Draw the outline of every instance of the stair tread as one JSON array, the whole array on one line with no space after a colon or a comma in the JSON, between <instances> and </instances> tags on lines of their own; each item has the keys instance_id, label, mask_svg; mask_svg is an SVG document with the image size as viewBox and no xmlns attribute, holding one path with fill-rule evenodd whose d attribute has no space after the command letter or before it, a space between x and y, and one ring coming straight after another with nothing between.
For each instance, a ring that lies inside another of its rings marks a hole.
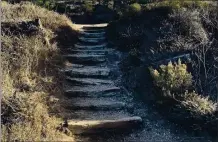
<instances>
[{"instance_id":1,"label":"stair tread","mask_svg":"<svg viewBox=\"0 0 218 142\"><path fill-rule=\"evenodd\" d=\"M120 90L120 88L112 85L95 85L97 86L93 85L89 85L85 86L82 87L80 86L66 87L65 93L66 92L79 92L79 91L88 93L91 92L98 92L105 91L116 90Z\"/></svg>"},{"instance_id":2,"label":"stair tread","mask_svg":"<svg viewBox=\"0 0 218 142\"><path fill-rule=\"evenodd\" d=\"M103 58L106 56L104 55L100 55L92 54L78 53L77 54L73 54L63 55L63 57L71 57L84 58Z\"/></svg>"},{"instance_id":3,"label":"stair tread","mask_svg":"<svg viewBox=\"0 0 218 142\"><path fill-rule=\"evenodd\" d=\"M107 43L102 43L94 44L80 43L80 42L74 45L76 47L74 48L81 49L104 49L107 45Z\"/></svg>"},{"instance_id":4,"label":"stair tread","mask_svg":"<svg viewBox=\"0 0 218 142\"><path fill-rule=\"evenodd\" d=\"M85 50L81 49L69 49L66 51L70 51L68 52L75 54L73 53L78 54L78 53L83 54L87 54L102 55L106 55L108 53L114 51L112 49L108 49L98 50L100 49L96 50L90 49Z\"/></svg>"},{"instance_id":5,"label":"stair tread","mask_svg":"<svg viewBox=\"0 0 218 142\"><path fill-rule=\"evenodd\" d=\"M73 61L74 63L85 64L92 64L94 65L105 62L106 60L106 56L101 54L94 54L80 53L76 53L78 54L73 54L63 55L63 57L64 57L69 61Z\"/></svg>"},{"instance_id":6,"label":"stair tread","mask_svg":"<svg viewBox=\"0 0 218 142\"><path fill-rule=\"evenodd\" d=\"M98 37L105 36L106 32L94 32L96 33L86 31L82 31L81 33L80 31L80 35L87 37Z\"/></svg>"},{"instance_id":7,"label":"stair tread","mask_svg":"<svg viewBox=\"0 0 218 142\"><path fill-rule=\"evenodd\" d=\"M70 82L77 84L86 85L94 85L109 84L113 84L113 81L109 80L100 79L90 78L78 78L66 77L66 79Z\"/></svg>"},{"instance_id":8,"label":"stair tread","mask_svg":"<svg viewBox=\"0 0 218 142\"><path fill-rule=\"evenodd\" d=\"M91 134L102 133L110 131L117 132L123 132L120 130L131 130L132 128L140 126L142 122L142 118L137 116L133 116L135 117L127 117L119 119L113 120L84 120L78 121L72 120L68 122L68 128L75 134Z\"/></svg>"},{"instance_id":9,"label":"stair tread","mask_svg":"<svg viewBox=\"0 0 218 142\"><path fill-rule=\"evenodd\" d=\"M131 117L125 117L120 119L110 120L112 119L97 120L76 120L68 122L68 125L85 125L87 126L94 125L98 124L102 122L109 122L124 121L142 121L141 117L135 116Z\"/></svg>"},{"instance_id":10,"label":"stair tread","mask_svg":"<svg viewBox=\"0 0 218 142\"><path fill-rule=\"evenodd\" d=\"M83 52L87 52L85 51L90 52L102 52L115 51L112 49L101 49L97 50L87 49L81 50L83 49L69 49L69 51L74 51Z\"/></svg>"},{"instance_id":11,"label":"stair tread","mask_svg":"<svg viewBox=\"0 0 218 142\"><path fill-rule=\"evenodd\" d=\"M65 118L73 120L106 120L104 119L114 120L123 118L127 117L131 117L132 115L127 112L126 112L123 110L116 110L104 111L88 110L72 110L74 111L70 111L63 113L58 114Z\"/></svg>"},{"instance_id":12,"label":"stair tread","mask_svg":"<svg viewBox=\"0 0 218 142\"><path fill-rule=\"evenodd\" d=\"M84 44L84 42L87 43L99 43L104 41L106 39L104 38L88 38L80 37L79 40L83 42Z\"/></svg>"},{"instance_id":13,"label":"stair tread","mask_svg":"<svg viewBox=\"0 0 218 142\"><path fill-rule=\"evenodd\" d=\"M108 70L108 67L104 66L90 66L82 64L68 63L68 66L67 64L65 69L79 68L107 68Z\"/></svg>"},{"instance_id":14,"label":"stair tread","mask_svg":"<svg viewBox=\"0 0 218 142\"><path fill-rule=\"evenodd\" d=\"M83 40L87 40L85 39L90 40L102 40L107 38L103 36L104 37L88 37L80 36L79 39Z\"/></svg>"},{"instance_id":15,"label":"stair tread","mask_svg":"<svg viewBox=\"0 0 218 142\"><path fill-rule=\"evenodd\" d=\"M70 76L74 76L81 75L88 77L86 76L101 76L99 77L109 76L110 72L110 69L105 67L96 67L98 66L91 67L93 66L89 67L75 68L71 68L65 69L65 73Z\"/></svg>"},{"instance_id":16,"label":"stair tread","mask_svg":"<svg viewBox=\"0 0 218 142\"><path fill-rule=\"evenodd\" d=\"M67 101L69 102L64 104L71 109L82 110L97 110L95 109L102 110L109 110L120 109L124 109L126 105L125 103L120 101L116 101L115 99L107 98L91 98L81 97L83 98L77 97L79 98L75 98Z\"/></svg>"}]
</instances>

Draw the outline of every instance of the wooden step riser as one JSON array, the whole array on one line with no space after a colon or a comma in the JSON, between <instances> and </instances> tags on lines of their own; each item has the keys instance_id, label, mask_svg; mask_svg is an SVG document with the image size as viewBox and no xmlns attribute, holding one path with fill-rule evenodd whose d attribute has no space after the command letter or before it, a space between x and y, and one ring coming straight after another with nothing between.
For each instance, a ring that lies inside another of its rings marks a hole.
<instances>
[{"instance_id":1,"label":"wooden step riser","mask_svg":"<svg viewBox=\"0 0 218 142\"><path fill-rule=\"evenodd\" d=\"M114 83L112 81L108 81L102 82L104 81L99 81L89 80L91 81L87 80L89 81L83 80L82 81L80 77L80 81L79 79L66 78L67 82L74 85L103 85L108 84L112 85Z\"/></svg>"},{"instance_id":2,"label":"wooden step riser","mask_svg":"<svg viewBox=\"0 0 218 142\"><path fill-rule=\"evenodd\" d=\"M90 38L94 38L105 37L105 33L90 33L84 32L79 34L81 35L79 36Z\"/></svg>"},{"instance_id":3,"label":"wooden step riser","mask_svg":"<svg viewBox=\"0 0 218 142\"><path fill-rule=\"evenodd\" d=\"M84 60L72 58L65 58L67 61L72 62L76 64L92 65L96 65L106 62L106 59L84 59Z\"/></svg>"},{"instance_id":4,"label":"wooden step riser","mask_svg":"<svg viewBox=\"0 0 218 142\"><path fill-rule=\"evenodd\" d=\"M112 97L120 95L120 90L109 90L111 91L106 91L98 92L98 93L96 92L90 93L77 91L73 92L65 92L65 96L69 98L80 97L94 98L99 97Z\"/></svg>"},{"instance_id":5,"label":"wooden step riser","mask_svg":"<svg viewBox=\"0 0 218 142\"><path fill-rule=\"evenodd\" d=\"M96 73L97 74L93 73L87 74L83 73L73 72L65 72L65 75L70 77L74 77L89 78L105 78L109 77L110 73L100 73L98 74Z\"/></svg>"},{"instance_id":6,"label":"wooden step riser","mask_svg":"<svg viewBox=\"0 0 218 142\"><path fill-rule=\"evenodd\" d=\"M118 134L126 132L129 130L131 131L132 130L135 128L139 128L142 124L142 119L139 117L131 117L133 118L129 118L117 120L110 120L100 121L93 124L91 122L90 124L88 123L83 124L83 122L76 122L78 124L74 124L76 123L74 122L69 122L69 129L75 134L83 135L88 134L94 134L109 133L107 132L114 133L118 133Z\"/></svg>"},{"instance_id":7,"label":"wooden step riser","mask_svg":"<svg viewBox=\"0 0 218 142\"><path fill-rule=\"evenodd\" d=\"M117 110L121 110L125 109L125 106L104 106L100 107L92 106L67 106L64 108L72 110L89 110L102 111L106 111Z\"/></svg>"},{"instance_id":8,"label":"wooden step riser","mask_svg":"<svg viewBox=\"0 0 218 142\"><path fill-rule=\"evenodd\" d=\"M86 43L100 43L105 42L105 39L90 39L86 38L88 39L79 39L81 42Z\"/></svg>"}]
</instances>

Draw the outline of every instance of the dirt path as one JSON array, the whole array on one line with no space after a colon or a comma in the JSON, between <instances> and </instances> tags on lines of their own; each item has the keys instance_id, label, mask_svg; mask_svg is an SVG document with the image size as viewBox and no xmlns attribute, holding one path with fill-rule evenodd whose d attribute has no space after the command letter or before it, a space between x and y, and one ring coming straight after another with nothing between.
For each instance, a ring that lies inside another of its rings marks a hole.
<instances>
[{"instance_id":1,"label":"dirt path","mask_svg":"<svg viewBox=\"0 0 218 142\"><path fill-rule=\"evenodd\" d=\"M109 48L105 34L105 29L108 24L100 24L96 25L77 25L80 30L79 41L78 43L68 49L68 54L64 55L65 57L71 64L65 68L66 80L65 93L68 100L65 104L66 109L68 110L64 115L68 120L68 128L75 134L80 136L80 141L95 142L142 142L180 142L184 141L195 142L199 141L206 142L206 138L196 138L191 135L184 132L178 131L177 127L173 126L168 122L162 119L160 115L149 108L145 103L134 100L133 95L129 94L119 83L120 77L119 69L118 65L119 61L119 53L113 49Z\"/></svg>"}]
</instances>

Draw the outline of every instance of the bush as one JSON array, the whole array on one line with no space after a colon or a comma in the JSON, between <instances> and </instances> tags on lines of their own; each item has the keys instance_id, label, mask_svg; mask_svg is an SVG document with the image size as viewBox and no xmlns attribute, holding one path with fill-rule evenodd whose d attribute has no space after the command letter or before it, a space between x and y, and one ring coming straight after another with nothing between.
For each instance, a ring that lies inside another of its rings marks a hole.
<instances>
[{"instance_id":1,"label":"bush","mask_svg":"<svg viewBox=\"0 0 218 142\"><path fill-rule=\"evenodd\" d=\"M182 102L182 105L193 113L198 114L196 115L200 115L213 114L216 110L217 104L212 102L213 101L209 100L209 97L202 97L196 93L194 92L190 92L192 93L185 92L184 99Z\"/></svg>"},{"instance_id":2,"label":"bush","mask_svg":"<svg viewBox=\"0 0 218 142\"><path fill-rule=\"evenodd\" d=\"M187 67L186 65L181 63L181 61L179 61L178 64L173 65L171 62L166 65L161 65L159 71L155 69L150 69L152 77L154 78L155 85L165 90L173 91L174 92L178 91L182 89L188 89L192 84L192 76L191 74L187 72Z\"/></svg>"},{"instance_id":3,"label":"bush","mask_svg":"<svg viewBox=\"0 0 218 142\"><path fill-rule=\"evenodd\" d=\"M92 3L86 1L82 6L84 11L88 13L92 13L94 8L92 4Z\"/></svg>"},{"instance_id":4,"label":"bush","mask_svg":"<svg viewBox=\"0 0 218 142\"><path fill-rule=\"evenodd\" d=\"M140 4L136 3L132 3L134 4L129 5L127 9L127 15L130 16L135 16L141 13L141 8Z\"/></svg>"}]
</instances>

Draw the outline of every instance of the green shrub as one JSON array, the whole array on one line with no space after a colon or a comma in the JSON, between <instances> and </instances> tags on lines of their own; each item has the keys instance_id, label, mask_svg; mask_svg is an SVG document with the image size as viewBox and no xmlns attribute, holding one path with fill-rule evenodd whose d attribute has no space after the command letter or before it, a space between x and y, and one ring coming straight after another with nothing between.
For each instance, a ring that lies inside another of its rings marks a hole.
<instances>
[{"instance_id":1,"label":"green shrub","mask_svg":"<svg viewBox=\"0 0 218 142\"><path fill-rule=\"evenodd\" d=\"M151 74L154 80L155 85L160 88L161 88L163 92L162 93L165 97L172 98L173 98L181 104L187 110L189 110L192 114L200 116L208 114L212 114L216 111L217 103L212 102L209 98L210 97L203 97L200 95L194 92L194 91L190 92L186 91L192 86L192 75L187 71L187 67L184 63L183 65L179 59L178 64L173 65L170 61L167 65L161 65L159 70L154 69L150 69ZM176 94L176 96L173 95Z\"/></svg>"},{"instance_id":2,"label":"green shrub","mask_svg":"<svg viewBox=\"0 0 218 142\"><path fill-rule=\"evenodd\" d=\"M82 6L84 11L88 13L92 13L94 8L92 4L92 3L86 1Z\"/></svg>"},{"instance_id":3,"label":"green shrub","mask_svg":"<svg viewBox=\"0 0 218 142\"><path fill-rule=\"evenodd\" d=\"M33 2L35 3L35 4L40 6L51 10L52 9L55 7L55 1L53 0L37 0Z\"/></svg>"},{"instance_id":4,"label":"green shrub","mask_svg":"<svg viewBox=\"0 0 218 142\"><path fill-rule=\"evenodd\" d=\"M196 93L194 92L190 92L192 93L185 92L184 99L181 104L186 108L193 113L200 115L211 114L213 114L216 110L217 104L213 102L210 99L209 101L209 97L202 97Z\"/></svg>"},{"instance_id":5,"label":"green shrub","mask_svg":"<svg viewBox=\"0 0 218 142\"><path fill-rule=\"evenodd\" d=\"M134 4L129 5L127 9L127 12L128 16L133 16L137 15L141 13L141 8L140 4L136 3L132 3Z\"/></svg>"},{"instance_id":6,"label":"green shrub","mask_svg":"<svg viewBox=\"0 0 218 142\"><path fill-rule=\"evenodd\" d=\"M159 71L155 69L150 69L152 77L154 78L155 85L156 85L161 88L165 90L174 91L172 92L177 91L181 89L188 89L192 84L192 76L191 74L187 72L187 67L186 65L181 63L181 61L179 61L178 64L173 65L170 61L168 64L169 65L161 65Z\"/></svg>"}]
</instances>

